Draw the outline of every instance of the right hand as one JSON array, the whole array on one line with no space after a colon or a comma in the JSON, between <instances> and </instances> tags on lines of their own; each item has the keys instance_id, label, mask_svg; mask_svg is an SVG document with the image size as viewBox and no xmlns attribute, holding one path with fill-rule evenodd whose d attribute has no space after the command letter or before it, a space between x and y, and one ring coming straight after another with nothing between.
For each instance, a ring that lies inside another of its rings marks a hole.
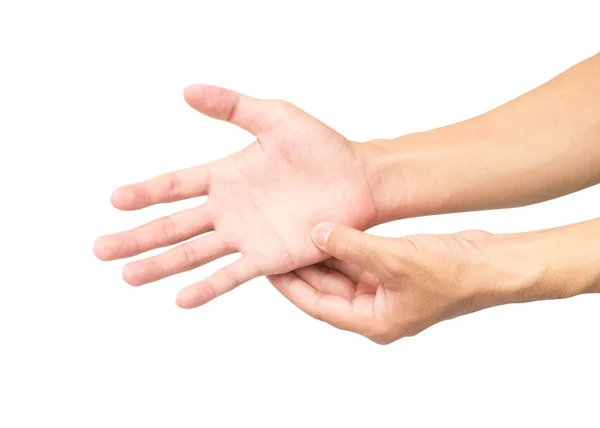
<instances>
[{"instance_id":1,"label":"right hand","mask_svg":"<svg viewBox=\"0 0 600 428\"><path fill-rule=\"evenodd\" d=\"M418 235L396 239L377 237L343 226L323 223L316 226L312 234L315 244L332 258L320 264L299 269L292 273L269 277L272 284L288 299L306 313L339 328L359 333L380 344L386 344L403 337L414 335L439 322L478 310L524 298L529 285L538 283L543 271L511 245L504 245L505 239L480 231L468 231L450 235Z\"/></svg>"}]
</instances>

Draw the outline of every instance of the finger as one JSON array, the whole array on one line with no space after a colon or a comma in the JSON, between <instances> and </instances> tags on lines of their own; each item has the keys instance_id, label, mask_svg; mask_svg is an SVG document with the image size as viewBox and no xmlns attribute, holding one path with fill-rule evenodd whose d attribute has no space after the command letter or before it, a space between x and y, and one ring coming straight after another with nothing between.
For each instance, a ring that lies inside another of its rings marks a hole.
<instances>
[{"instance_id":1,"label":"finger","mask_svg":"<svg viewBox=\"0 0 600 428\"><path fill-rule=\"evenodd\" d=\"M330 268L341 273L355 284L354 295L355 299L364 294L375 294L380 283L380 279L372 273L357 265L348 263L335 258L331 258L322 263Z\"/></svg>"},{"instance_id":2,"label":"finger","mask_svg":"<svg viewBox=\"0 0 600 428\"><path fill-rule=\"evenodd\" d=\"M312 287L293 273L269 276L270 281L279 292L302 311L314 318L330 324L335 327L345 330L360 332L364 329L360 317L354 311L353 304L343 297L324 294Z\"/></svg>"},{"instance_id":3,"label":"finger","mask_svg":"<svg viewBox=\"0 0 600 428\"><path fill-rule=\"evenodd\" d=\"M331 269L335 270L339 272L348 278L356 284L359 280L362 273L366 271L361 267L357 265L348 263L337 259L332 257L321 263L323 264Z\"/></svg>"},{"instance_id":4,"label":"finger","mask_svg":"<svg viewBox=\"0 0 600 428\"><path fill-rule=\"evenodd\" d=\"M216 232L209 235L185 243L166 252L146 259L133 262L125 266L123 272L123 278L128 284L136 286L146 284L169 276L196 268L226 255L231 254L238 250L226 244Z\"/></svg>"},{"instance_id":5,"label":"finger","mask_svg":"<svg viewBox=\"0 0 600 428\"><path fill-rule=\"evenodd\" d=\"M206 303L223 294L232 290L238 286L260 275L260 273L249 257L243 257L242 258L219 270L205 280L189 286L179 292L176 302L178 306L188 309L197 307Z\"/></svg>"},{"instance_id":6,"label":"finger","mask_svg":"<svg viewBox=\"0 0 600 428\"><path fill-rule=\"evenodd\" d=\"M339 272L322 265L314 265L302 268L293 271L299 278L323 294L342 297L347 300L351 301L354 295L355 284L350 279Z\"/></svg>"},{"instance_id":7,"label":"finger","mask_svg":"<svg viewBox=\"0 0 600 428\"><path fill-rule=\"evenodd\" d=\"M177 201L205 195L208 193L209 183L209 164L166 173L142 182L128 185L121 187L114 191L111 197L112 204L117 208L123 210L134 210L143 208L157 204Z\"/></svg>"},{"instance_id":8,"label":"finger","mask_svg":"<svg viewBox=\"0 0 600 428\"><path fill-rule=\"evenodd\" d=\"M184 89L184 98L191 107L200 112L215 119L227 121L240 127L256 136L272 126L286 116L285 108L281 108L284 104L266 100L257 99L223 88L206 85L190 85Z\"/></svg>"},{"instance_id":9,"label":"finger","mask_svg":"<svg viewBox=\"0 0 600 428\"><path fill-rule=\"evenodd\" d=\"M198 235L211 231L213 227L208 215L208 211L205 205L181 211L172 215L155 220L131 230L103 236L98 238L94 246L94 253L102 260L111 260L133 256L153 249L170 245L186 240Z\"/></svg>"},{"instance_id":10,"label":"finger","mask_svg":"<svg viewBox=\"0 0 600 428\"><path fill-rule=\"evenodd\" d=\"M383 259L389 257L389 241L388 239L366 234L354 229L330 223L320 223L312 230L312 238L314 243L321 249L337 259L356 265L376 273L382 268Z\"/></svg>"}]
</instances>

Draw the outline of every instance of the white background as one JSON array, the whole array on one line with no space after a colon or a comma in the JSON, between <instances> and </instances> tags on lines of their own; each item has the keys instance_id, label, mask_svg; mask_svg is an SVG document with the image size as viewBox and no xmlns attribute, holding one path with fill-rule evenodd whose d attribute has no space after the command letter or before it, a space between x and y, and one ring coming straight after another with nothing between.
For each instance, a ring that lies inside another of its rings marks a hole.
<instances>
[{"instance_id":1,"label":"white background","mask_svg":"<svg viewBox=\"0 0 600 428\"><path fill-rule=\"evenodd\" d=\"M599 426L600 299L596 296L496 308L438 325L417 336L383 347L313 320L296 310L261 277L202 308L186 312L173 305L177 290L206 276L224 261L144 287L130 288L120 278L123 262L101 263L90 251L97 235L127 228L202 201L197 200L130 213L117 212L109 205L109 193L117 186L172 170L209 161L243 148L252 137L230 125L204 118L184 104L181 92L187 83L214 83L256 96L288 99L356 141L394 137L468 118L508 101L600 50L597 2L439 1L382 2L146 1L40 1L2 0L0 7L0 170L2 195L0 261L0 427L240 427ZM561 199L521 209L404 220L376 228L376 233L394 236L416 233L452 232L474 227L502 233L552 227L600 217L600 188L596 187Z\"/></svg>"}]
</instances>

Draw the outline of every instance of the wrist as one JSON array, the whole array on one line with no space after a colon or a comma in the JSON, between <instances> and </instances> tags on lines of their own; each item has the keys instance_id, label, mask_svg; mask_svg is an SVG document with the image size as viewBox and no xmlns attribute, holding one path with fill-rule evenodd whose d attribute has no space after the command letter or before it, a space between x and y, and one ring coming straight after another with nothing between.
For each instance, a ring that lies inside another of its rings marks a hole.
<instances>
[{"instance_id":1,"label":"wrist","mask_svg":"<svg viewBox=\"0 0 600 428\"><path fill-rule=\"evenodd\" d=\"M464 198L470 191L471 178L465 174L468 167L478 155L478 147L483 140L465 136L462 124L408 135L391 140L379 139L356 145L361 156L378 214L378 224L405 218L469 210L469 200Z\"/></svg>"},{"instance_id":2,"label":"wrist","mask_svg":"<svg viewBox=\"0 0 600 428\"><path fill-rule=\"evenodd\" d=\"M582 188L581 182L571 183L572 179L565 178L564 167L557 164L564 149L561 145L546 145L543 140L533 140L526 132L505 127L509 122L496 112L491 112L472 119L444 127L403 136L393 140L374 140L364 144L356 144L361 156L379 215L379 223L408 217L491 209L518 207L551 199ZM588 180L586 186L596 182Z\"/></svg>"}]
</instances>

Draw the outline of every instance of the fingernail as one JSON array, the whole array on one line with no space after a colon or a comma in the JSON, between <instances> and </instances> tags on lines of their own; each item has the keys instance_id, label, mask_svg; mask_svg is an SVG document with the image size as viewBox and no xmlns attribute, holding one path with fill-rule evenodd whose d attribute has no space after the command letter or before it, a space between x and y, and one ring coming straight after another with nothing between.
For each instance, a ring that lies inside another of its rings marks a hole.
<instances>
[{"instance_id":1,"label":"fingernail","mask_svg":"<svg viewBox=\"0 0 600 428\"><path fill-rule=\"evenodd\" d=\"M321 223L316 226L315 227L312 232L312 238L314 243L319 247L323 249L325 247L327 240L333 229L334 225L335 224L326 222L327 223Z\"/></svg>"}]
</instances>

